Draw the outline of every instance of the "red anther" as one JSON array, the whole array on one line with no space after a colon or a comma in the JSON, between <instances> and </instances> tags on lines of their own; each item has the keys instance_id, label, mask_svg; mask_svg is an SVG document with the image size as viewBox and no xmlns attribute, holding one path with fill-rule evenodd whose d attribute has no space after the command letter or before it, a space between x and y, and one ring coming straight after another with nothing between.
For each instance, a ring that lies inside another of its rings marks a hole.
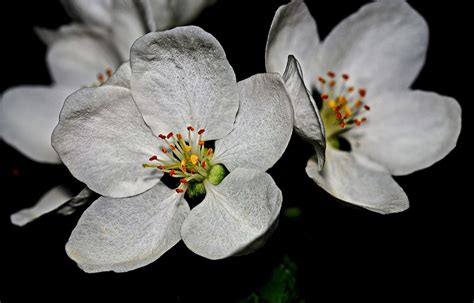
<instances>
[{"instance_id":1,"label":"red anther","mask_svg":"<svg viewBox=\"0 0 474 303\"><path fill-rule=\"evenodd\" d=\"M163 165L159 165L157 168L161 170L165 168L165 166Z\"/></svg>"},{"instance_id":2,"label":"red anther","mask_svg":"<svg viewBox=\"0 0 474 303\"><path fill-rule=\"evenodd\" d=\"M190 171L191 174L194 174L195 172L194 168L193 170L192 168Z\"/></svg>"},{"instance_id":3,"label":"red anther","mask_svg":"<svg viewBox=\"0 0 474 303\"><path fill-rule=\"evenodd\" d=\"M333 81L330 81L329 85L330 87L334 87L336 85L336 81L332 80Z\"/></svg>"},{"instance_id":4,"label":"red anther","mask_svg":"<svg viewBox=\"0 0 474 303\"><path fill-rule=\"evenodd\" d=\"M350 87L346 90L350 93L352 93L354 91L354 87L350 86L352 87Z\"/></svg>"},{"instance_id":5,"label":"red anther","mask_svg":"<svg viewBox=\"0 0 474 303\"><path fill-rule=\"evenodd\" d=\"M366 117L362 117L361 122L365 122L367 120Z\"/></svg>"},{"instance_id":6,"label":"red anther","mask_svg":"<svg viewBox=\"0 0 474 303\"><path fill-rule=\"evenodd\" d=\"M159 137L164 140L165 138L166 140L166 136L162 134L159 134Z\"/></svg>"},{"instance_id":7,"label":"red anther","mask_svg":"<svg viewBox=\"0 0 474 303\"><path fill-rule=\"evenodd\" d=\"M166 138L168 139L172 137L173 136L173 132L171 132L167 134Z\"/></svg>"},{"instance_id":8,"label":"red anther","mask_svg":"<svg viewBox=\"0 0 474 303\"><path fill-rule=\"evenodd\" d=\"M178 140L182 140L182 134L180 133L179 132L176 136Z\"/></svg>"},{"instance_id":9,"label":"red anther","mask_svg":"<svg viewBox=\"0 0 474 303\"><path fill-rule=\"evenodd\" d=\"M364 107L368 112L370 109L371 108L367 105L364 105Z\"/></svg>"},{"instance_id":10,"label":"red anther","mask_svg":"<svg viewBox=\"0 0 474 303\"><path fill-rule=\"evenodd\" d=\"M173 151L176 150L176 146L174 145L170 145L172 151L173 149Z\"/></svg>"},{"instance_id":11,"label":"red anther","mask_svg":"<svg viewBox=\"0 0 474 303\"><path fill-rule=\"evenodd\" d=\"M198 134L200 135L204 133L205 131L205 129L201 129L203 128L199 129Z\"/></svg>"},{"instance_id":12,"label":"red anther","mask_svg":"<svg viewBox=\"0 0 474 303\"><path fill-rule=\"evenodd\" d=\"M188 126L187 129L189 131L194 131L195 130L192 126Z\"/></svg>"},{"instance_id":13,"label":"red anther","mask_svg":"<svg viewBox=\"0 0 474 303\"><path fill-rule=\"evenodd\" d=\"M366 90L362 88L361 87L358 91L360 96L363 97L367 96L366 95Z\"/></svg>"},{"instance_id":14,"label":"red anther","mask_svg":"<svg viewBox=\"0 0 474 303\"><path fill-rule=\"evenodd\" d=\"M207 166L206 161L203 161L201 164L202 168L204 168L204 170Z\"/></svg>"},{"instance_id":15,"label":"red anther","mask_svg":"<svg viewBox=\"0 0 474 303\"><path fill-rule=\"evenodd\" d=\"M341 119L342 117L342 115L339 111L338 113L337 111L336 116L337 119Z\"/></svg>"},{"instance_id":16,"label":"red anther","mask_svg":"<svg viewBox=\"0 0 474 303\"><path fill-rule=\"evenodd\" d=\"M213 151L212 148L209 148L207 152L207 156L213 155L212 154Z\"/></svg>"},{"instance_id":17,"label":"red anther","mask_svg":"<svg viewBox=\"0 0 474 303\"><path fill-rule=\"evenodd\" d=\"M349 75L347 74L342 74L342 76L343 80L347 81L349 79Z\"/></svg>"},{"instance_id":18,"label":"red anther","mask_svg":"<svg viewBox=\"0 0 474 303\"><path fill-rule=\"evenodd\" d=\"M161 149L163 153L167 153L168 152L166 148L162 147L162 149Z\"/></svg>"},{"instance_id":19,"label":"red anther","mask_svg":"<svg viewBox=\"0 0 474 303\"><path fill-rule=\"evenodd\" d=\"M341 106L337 106L333 109L335 113L336 112L339 112L341 108L339 107Z\"/></svg>"},{"instance_id":20,"label":"red anther","mask_svg":"<svg viewBox=\"0 0 474 303\"><path fill-rule=\"evenodd\" d=\"M102 83L103 82L105 81L105 78L103 74L102 73L98 73L97 77L98 81Z\"/></svg>"},{"instance_id":21,"label":"red anther","mask_svg":"<svg viewBox=\"0 0 474 303\"><path fill-rule=\"evenodd\" d=\"M361 121L357 119L355 119L354 122L357 126L360 126L361 125Z\"/></svg>"},{"instance_id":22,"label":"red anther","mask_svg":"<svg viewBox=\"0 0 474 303\"><path fill-rule=\"evenodd\" d=\"M325 84L326 82L326 80L324 78L320 77L319 76L318 80L321 84Z\"/></svg>"},{"instance_id":23,"label":"red anther","mask_svg":"<svg viewBox=\"0 0 474 303\"><path fill-rule=\"evenodd\" d=\"M186 184L188 182L185 178L181 178L183 179L180 179L180 183L182 184Z\"/></svg>"},{"instance_id":24,"label":"red anther","mask_svg":"<svg viewBox=\"0 0 474 303\"><path fill-rule=\"evenodd\" d=\"M171 169L169 173L170 176L172 176L176 174L176 173L174 169Z\"/></svg>"},{"instance_id":25,"label":"red anther","mask_svg":"<svg viewBox=\"0 0 474 303\"><path fill-rule=\"evenodd\" d=\"M361 100L357 100L355 103L355 105L357 108L361 106L362 105L362 101Z\"/></svg>"},{"instance_id":26,"label":"red anther","mask_svg":"<svg viewBox=\"0 0 474 303\"><path fill-rule=\"evenodd\" d=\"M332 71L328 71L327 74L329 77L333 78L337 75Z\"/></svg>"},{"instance_id":27,"label":"red anther","mask_svg":"<svg viewBox=\"0 0 474 303\"><path fill-rule=\"evenodd\" d=\"M150 161L158 160L158 159L156 155L154 155L150 157L149 160Z\"/></svg>"},{"instance_id":28,"label":"red anther","mask_svg":"<svg viewBox=\"0 0 474 303\"><path fill-rule=\"evenodd\" d=\"M198 143L198 145L202 145L200 146L204 145L204 141L203 140L199 140Z\"/></svg>"},{"instance_id":29,"label":"red anther","mask_svg":"<svg viewBox=\"0 0 474 303\"><path fill-rule=\"evenodd\" d=\"M345 124L342 120L339 124L341 128L345 128Z\"/></svg>"},{"instance_id":30,"label":"red anther","mask_svg":"<svg viewBox=\"0 0 474 303\"><path fill-rule=\"evenodd\" d=\"M325 100L329 98L330 97L326 94L322 94L321 97L321 98Z\"/></svg>"},{"instance_id":31,"label":"red anther","mask_svg":"<svg viewBox=\"0 0 474 303\"><path fill-rule=\"evenodd\" d=\"M176 191L178 193L184 193L184 190L180 188L177 188Z\"/></svg>"},{"instance_id":32,"label":"red anther","mask_svg":"<svg viewBox=\"0 0 474 303\"><path fill-rule=\"evenodd\" d=\"M106 71L107 76L110 77L112 76L113 72L111 68L107 68Z\"/></svg>"}]
</instances>

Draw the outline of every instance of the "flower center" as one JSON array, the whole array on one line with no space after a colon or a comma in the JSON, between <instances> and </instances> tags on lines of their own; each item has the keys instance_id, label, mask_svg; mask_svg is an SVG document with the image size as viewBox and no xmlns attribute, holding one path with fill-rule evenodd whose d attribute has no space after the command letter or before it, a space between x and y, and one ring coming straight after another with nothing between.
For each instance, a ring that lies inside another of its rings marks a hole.
<instances>
[{"instance_id":1,"label":"flower center","mask_svg":"<svg viewBox=\"0 0 474 303\"><path fill-rule=\"evenodd\" d=\"M192 126L188 126L186 139L180 132L175 135L171 132L166 135L160 133L159 137L163 140L164 144L161 148L162 153L164 157L159 157L153 154L149 159L150 162L158 162L142 164L144 168L156 168L174 178L179 178L179 186L175 189L177 193L186 193L192 198L205 194L205 190L203 182L206 180L215 185L219 184L227 174L225 167L223 165L213 163L213 149L206 147L203 139L204 129L200 129L196 132Z\"/></svg>"},{"instance_id":2,"label":"flower center","mask_svg":"<svg viewBox=\"0 0 474 303\"><path fill-rule=\"evenodd\" d=\"M327 74L327 78L323 77L318 78L320 84L319 91L321 93L322 107L320 112L326 131L327 140L334 148L339 148L338 138L340 134L351 129L353 126L361 126L367 119L363 114L371 109L364 100L367 92L364 88L356 88L348 85L349 78L349 74L342 74L339 80L335 72L329 71Z\"/></svg>"}]
</instances>

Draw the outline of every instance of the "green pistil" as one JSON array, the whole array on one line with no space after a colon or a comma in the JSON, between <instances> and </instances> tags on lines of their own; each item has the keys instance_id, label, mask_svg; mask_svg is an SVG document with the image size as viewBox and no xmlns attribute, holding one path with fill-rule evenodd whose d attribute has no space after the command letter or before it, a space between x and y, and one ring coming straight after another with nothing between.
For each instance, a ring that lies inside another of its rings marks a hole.
<instances>
[{"instance_id":1,"label":"green pistil","mask_svg":"<svg viewBox=\"0 0 474 303\"><path fill-rule=\"evenodd\" d=\"M218 164L213 166L212 166L209 172L208 179L211 184L216 185L220 184L224 178L225 178L228 173L228 172L224 166L220 164Z\"/></svg>"}]
</instances>

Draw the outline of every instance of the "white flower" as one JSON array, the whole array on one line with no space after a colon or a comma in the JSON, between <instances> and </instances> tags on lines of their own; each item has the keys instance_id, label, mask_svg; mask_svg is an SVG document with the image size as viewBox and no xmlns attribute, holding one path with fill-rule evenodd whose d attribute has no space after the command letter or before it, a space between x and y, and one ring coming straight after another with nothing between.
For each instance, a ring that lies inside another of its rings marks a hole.
<instances>
[{"instance_id":1,"label":"white flower","mask_svg":"<svg viewBox=\"0 0 474 303\"><path fill-rule=\"evenodd\" d=\"M324 41L319 40L315 22L303 1L295 1L279 8L274 18L267 41L266 60L267 71L283 72L288 55L292 54L301 62L302 70L298 70L298 65L293 57L283 78L292 86L297 86L303 71L306 86L316 90L321 96L323 105L320 112L324 128L313 100L303 94L304 88L290 90L295 113L295 130L315 146L316 156L309 160L306 171L315 182L335 197L380 213L400 212L408 208L408 197L390 175L405 175L430 166L444 157L455 147L461 128L461 108L455 99L430 92L409 89L424 63L428 42L428 28L425 20L404 1L381 1L368 4L336 26ZM348 142L351 148L343 147ZM328 145L325 150L324 137Z\"/></svg>"},{"instance_id":2,"label":"white flower","mask_svg":"<svg viewBox=\"0 0 474 303\"><path fill-rule=\"evenodd\" d=\"M237 83L232 69L221 46L215 38L198 27L183 27L159 33L150 33L137 40L132 47L130 64L126 63L104 84L98 87L79 90L67 98L52 139L53 146L73 175L102 196L83 213L66 246L67 253L85 272L112 271L128 271L151 263L182 239L193 252L210 259L220 259L252 249L261 244L278 215L282 200L281 193L271 177L264 172L277 161L285 149L291 136L293 121L292 107L283 82L279 74L259 74ZM205 199L191 210L183 196L201 194L205 191ZM171 189L159 181L164 173L176 178L177 188ZM230 173L225 177L224 166ZM214 150L207 145L213 141Z\"/></svg>"},{"instance_id":3,"label":"white flower","mask_svg":"<svg viewBox=\"0 0 474 303\"><path fill-rule=\"evenodd\" d=\"M63 4L72 17L84 24L74 24L63 26L56 31L37 29L38 36L48 45L46 61L54 83L50 86L30 85L14 87L4 92L0 106L0 130L3 140L34 161L57 164L62 163L51 146L51 134L58 121L59 113L66 97L79 88L86 86L99 85L105 81L119 65L129 59L130 45L138 38L150 30L159 30L190 21L209 1L182 0L173 2L149 1L64 0ZM64 185L52 189L33 208L21 211L11 216L12 223L21 226L50 211L55 209L72 197ZM156 25L154 20L158 17L168 22Z\"/></svg>"}]
</instances>

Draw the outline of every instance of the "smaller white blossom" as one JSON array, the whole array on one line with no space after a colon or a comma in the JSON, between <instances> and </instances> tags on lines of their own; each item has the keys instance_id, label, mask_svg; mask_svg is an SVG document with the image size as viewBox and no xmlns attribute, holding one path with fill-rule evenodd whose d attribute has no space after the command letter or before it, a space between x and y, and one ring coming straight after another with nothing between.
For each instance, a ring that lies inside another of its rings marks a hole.
<instances>
[{"instance_id":1,"label":"smaller white blossom","mask_svg":"<svg viewBox=\"0 0 474 303\"><path fill-rule=\"evenodd\" d=\"M408 199L402 188L393 180L392 175L405 175L430 166L443 158L455 147L461 128L461 108L455 99L430 92L409 89L424 63L428 44L428 27L424 19L405 1L376 1L363 6L360 10L337 25L324 41L320 41L315 22L303 1L294 1L277 9L269 32L266 51L266 71L283 73L293 102L296 132L315 146L316 155L308 161L306 172L318 185L337 198L380 213L400 212L408 208ZM322 100L322 107L318 110L305 86L317 92ZM287 55L292 55L286 69Z\"/></svg>"}]
</instances>

